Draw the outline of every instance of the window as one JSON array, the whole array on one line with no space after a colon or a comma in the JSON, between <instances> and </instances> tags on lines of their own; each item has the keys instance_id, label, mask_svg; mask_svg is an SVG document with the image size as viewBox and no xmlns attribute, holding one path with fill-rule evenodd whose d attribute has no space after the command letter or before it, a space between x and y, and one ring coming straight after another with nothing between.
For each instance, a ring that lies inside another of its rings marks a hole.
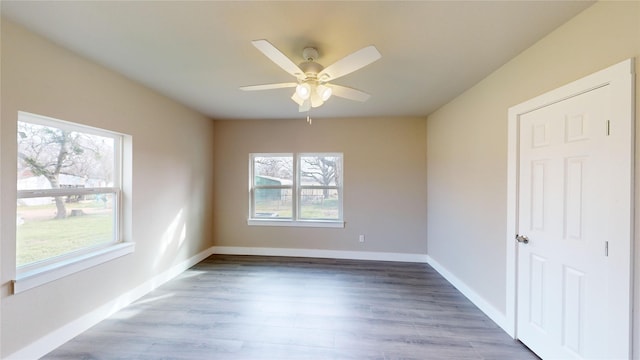
<instances>
[{"instance_id":1,"label":"window","mask_svg":"<svg viewBox=\"0 0 640 360\"><path fill-rule=\"evenodd\" d=\"M342 203L343 155L339 153L306 153L294 154L250 154L250 204L249 225L258 225L322 226L337 227L343 227Z\"/></svg>"},{"instance_id":2,"label":"window","mask_svg":"<svg viewBox=\"0 0 640 360\"><path fill-rule=\"evenodd\" d=\"M121 242L120 225L121 213L122 145L123 135L27 113L19 112L17 130L18 154L16 224L16 269L18 280L54 268L58 265L67 265L77 260L103 253Z\"/></svg>"}]
</instances>

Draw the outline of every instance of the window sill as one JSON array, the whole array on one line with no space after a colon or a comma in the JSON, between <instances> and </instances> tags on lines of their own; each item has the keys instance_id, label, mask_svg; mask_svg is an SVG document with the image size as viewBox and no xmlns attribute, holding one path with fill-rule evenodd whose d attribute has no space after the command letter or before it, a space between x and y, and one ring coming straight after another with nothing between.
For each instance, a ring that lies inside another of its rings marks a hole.
<instances>
[{"instance_id":1,"label":"window sill","mask_svg":"<svg viewBox=\"0 0 640 360\"><path fill-rule=\"evenodd\" d=\"M285 220L263 219L248 219L246 223L250 226L271 226L294 227L305 227L328 228L344 228L344 221L324 220Z\"/></svg>"},{"instance_id":2,"label":"window sill","mask_svg":"<svg viewBox=\"0 0 640 360\"><path fill-rule=\"evenodd\" d=\"M90 268L120 257L134 252L135 246L134 242L123 242L104 248L52 264L18 274L13 282L13 293L16 294L70 275Z\"/></svg>"}]
</instances>

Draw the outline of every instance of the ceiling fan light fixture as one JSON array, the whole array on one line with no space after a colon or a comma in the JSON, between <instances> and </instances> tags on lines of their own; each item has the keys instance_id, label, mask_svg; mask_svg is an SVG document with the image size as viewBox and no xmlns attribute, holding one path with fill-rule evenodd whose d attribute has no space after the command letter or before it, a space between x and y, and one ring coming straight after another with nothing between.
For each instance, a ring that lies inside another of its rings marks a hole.
<instances>
[{"instance_id":1,"label":"ceiling fan light fixture","mask_svg":"<svg viewBox=\"0 0 640 360\"><path fill-rule=\"evenodd\" d=\"M299 97L297 92L294 92L291 98L291 99L301 107L305 100Z\"/></svg>"},{"instance_id":2,"label":"ceiling fan light fixture","mask_svg":"<svg viewBox=\"0 0 640 360\"><path fill-rule=\"evenodd\" d=\"M311 107L315 108L320 106L324 104L324 100L320 96L318 91L313 91L311 94L310 101L311 99Z\"/></svg>"},{"instance_id":3,"label":"ceiling fan light fixture","mask_svg":"<svg viewBox=\"0 0 640 360\"><path fill-rule=\"evenodd\" d=\"M300 100L300 102L299 102L294 99L294 101L298 102L299 108L299 112L307 112L310 110L311 106L311 99L304 100Z\"/></svg>"},{"instance_id":4,"label":"ceiling fan light fixture","mask_svg":"<svg viewBox=\"0 0 640 360\"><path fill-rule=\"evenodd\" d=\"M296 94L303 100L304 100L308 99L311 94L311 86L307 83L301 83L303 84L299 84L296 88Z\"/></svg>"},{"instance_id":5,"label":"ceiling fan light fixture","mask_svg":"<svg viewBox=\"0 0 640 360\"><path fill-rule=\"evenodd\" d=\"M330 87L323 85L318 85L316 89L317 94L318 94L323 101L327 101L331 96L332 94L332 90Z\"/></svg>"}]
</instances>

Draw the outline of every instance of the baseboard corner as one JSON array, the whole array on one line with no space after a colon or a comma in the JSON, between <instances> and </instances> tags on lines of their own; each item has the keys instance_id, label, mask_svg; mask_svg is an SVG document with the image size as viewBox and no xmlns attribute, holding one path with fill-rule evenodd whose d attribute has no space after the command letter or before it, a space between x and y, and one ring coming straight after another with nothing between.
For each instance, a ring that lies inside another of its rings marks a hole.
<instances>
[{"instance_id":1,"label":"baseboard corner","mask_svg":"<svg viewBox=\"0 0 640 360\"><path fill-rule=\"evenodd\" d=\"M450 283L486 315L508 334L510 333L506 315L498 310L470 287L429 255L426 255L427 263Z\"/></svg>"}]
</instances>

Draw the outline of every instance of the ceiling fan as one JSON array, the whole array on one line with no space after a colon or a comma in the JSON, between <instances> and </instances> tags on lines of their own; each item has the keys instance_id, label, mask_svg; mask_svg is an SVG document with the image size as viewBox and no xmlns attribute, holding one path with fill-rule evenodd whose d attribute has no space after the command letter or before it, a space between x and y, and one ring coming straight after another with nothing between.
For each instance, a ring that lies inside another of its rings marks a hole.
<instances>
[{"instance_id":1,"label":"ceiling fan","mask_svg":"<svg viewBox=\"0 0 640 360\"><path fill-rule=\"evenodd\" d=\"M311 47L304 48L302 55L305 61L297 65L268 41L263 39L251 41L253 45L272 61L288 73L297 78L296 82L266 84L239 87L242 90L249 91L285 88L296 88L291 99L299 105L299 112L305 112L322 105L333 95L355 101L366 101L371 95L357 89L329 83L329 82L351 73L380 59L381 55L373 45L361 49L339 60L326 68L316 62L318 58L318 51Z\"/></svg>"}]
</instances>

